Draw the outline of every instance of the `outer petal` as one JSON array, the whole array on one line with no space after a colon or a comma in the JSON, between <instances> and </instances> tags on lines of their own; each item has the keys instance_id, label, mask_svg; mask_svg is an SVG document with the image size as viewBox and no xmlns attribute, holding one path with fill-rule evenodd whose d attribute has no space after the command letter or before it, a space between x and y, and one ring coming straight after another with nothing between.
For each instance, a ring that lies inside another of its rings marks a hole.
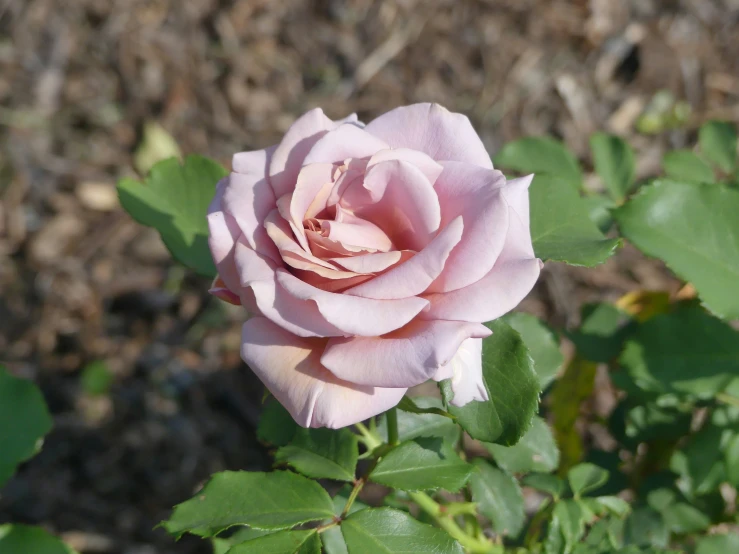
<instances>
[{"instance_id":1,"label":"outer petal","mask_svg":"<svg viewBox=\"0 0 739 554\"><path fill-rule=\"evenodd\" d=\"M330 339L321 360L322 364L338 377L358 384L388 387L409 387L417 385L436 375L440 368L447 365L455 355L463 342L471 337L484 338L492 333L483 324L446 321L414 321L399 330L381 337L358 337Z\"/></svg>"},{"instance_id":2,"label":"outer petal","mask_svg":"<svg viewBox=\"0 0 739 554\"><path fill-rule=\"evenodd\" d=\"M454 397L451 403L456 406L461 407L471 401L488 401L488 394L484 384L482 372L482 339L471 338L464 341L454 357L448 365L451 366L452 380L452 388L454 392Z\"/></svg>"},{"instance_id":3,"label":"outer petal","mask_svg":"<svg viewBox=\"0 0 739 554\"><path fill-rule=\"evenodd\" d=\"M367 165L367 169L381 162L393 160L398 160L407 162L417 167L427 178L431 184L434 184L443 170L443 166L435 161L428 155L419 151L406 148L393 148L391 149L381 150L372 156Z\"/></svg>"},{"instance_id":4,"label":"outer petal","mask_svg":"<svg viewBox=\"0 0 739 554\"><path fill-rule=\"evenodd\" d=\"M392 160L378 163L368 170L362 187L365 198L360 202L358 193L352 202L356 215L373 222L385 231L399 249L421 250L435 235L440 226L441 216L438 197L432 185L420 169L410 163L399 160ZM351 197L349 189L344 197Z\"/></svg>"},{"instance_id":5,"label":"outer petal","mask_svg":"<svg viewBox=\"0 0 739 554\"><path fill-rule=\"evenodd\" d=\"M393 148L403 147L421 151L438 161L457 161L469 163L490 169L494 166L480 139L466 116L450 112L438 104L422 103L395 109L382 115L367 125L365 130L385 141Z\"/></svg>"},{"instance_id":6,"label":"outer petal","mask_svg":"<svg viewBox=\"0 0 739 554\"><path fill-rule=\"evenodd\" d=\"M343 294L335 294L318 289L298 279L285 270L277 270L277 282L295 299L314 302L324 319L343 332L336 335L378 336L395 330L405 325L429 305L426 300L416 297L406 298L398 300L374 300Z\"/></svg>"},{"instance_id":7,"label":"outer petal","mask_svg":"<svg viewBox=\"0 0 739 554\"><path fill-rule=\"evenodd\" d=\"M423 293L432 282L442 273L450 253L459 242L462 236L464 227L462 217L457 217L444 229L420 252L408 260L374 279L347 290L345 294L378 299L395 299L411 297Z\"/></svg>"},{"instance_id":8,"label":"outer petal","mask_svg":"<svg viewBox=\"0 0 739 554\"><path fill-rule=\"evenodd\" d=\"M444 162L444 170L436 182L435 188L441 208L441 228L445 226L457 216L462 215L465 223L464 233L461 240L451 253L443 272L429 288L429 292L445 292L468 286L485 276L493 267L503 248L509 224L509 210L504 197L505 178L501 172L458 162Z\"/></svg>"},{"instance_id":9,"label":"outer petal","mask_svg":"<svg viewBox=\"0 0 739 554\"><path fill-rule=\"evenodd\" d=\"M523 257L535 257L530 232L530 217L528 189L533 180L533 174L521 178L510 180L503 189L503 193L509 206L510 228L506 242L506 248L509 253L513 251Z\"/></svg>"},{"instance_id":10,"label":"outer petal","mask_svg":"<svg viewBox=\"0 0 739 554\"><path fill-rule=\"evenodd\" d=\"M318 107L306 113L295 121L288 130L282 140L273 153L269 166L269 181L276 198L280 197L293 191L297 178L306 156L316 142L331 129L338 125L324 115L323 111Z\"/></svg>"},{"instance_id":11,"label":"outer petal","mask_svg":"<svg viewBox=\"0 0 739 554\"><path fill-rule=\"evenodd\" d=\"M234 263L234 252L236 243L243 234L234 218L223 211L222 201L223 191L230 179L230 176L220 181L217 187L215 195L208 209L209 242L212 258L227 289L238 295L240 288L240 281Z\"/></svg>"},{"instance_id":12,"label":"outer petal","mask_svg":"<svg viewBox=\"0 0 739 554\"><path fill-rule=\"evenodd\" d=\"M383 412L397 404L405 393L405 388L384 389L353 384L339 379L321 365L320 358L325 341L318 339L302 339L291 334L264 318L254 317L245 323L243 329L242 357L282 405L286 407L298 424L305 427L320 427L341 428L361 421Z\"/></svg>"},{"instance_id":13,"label":"outer petal","mask_svg":"<svg viewBox=\"0 0 739 554\"><path fill-rule=\"evenodd\" d=\"M344 124L325 134L317 141L306 156L303 165L318 163L339 163L352 158L365 158L371 156L380 150L387 149L388 145L377 137L352 124Z\"/></svg>"}]
</instances>

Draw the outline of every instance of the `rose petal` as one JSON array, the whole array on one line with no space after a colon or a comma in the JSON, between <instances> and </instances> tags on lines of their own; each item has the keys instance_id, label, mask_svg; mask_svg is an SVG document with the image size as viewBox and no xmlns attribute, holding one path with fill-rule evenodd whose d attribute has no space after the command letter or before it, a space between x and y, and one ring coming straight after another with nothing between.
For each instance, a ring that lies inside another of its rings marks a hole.
<instances>
[{"instance_id":1,"label":"rose petal","mask_svg":"<svg viewBox=\"0 0 739 554\"><path fill-rule=\"evenodd\" d=\"M304 159L303 165L318 163L339 163L352 158L365 158L371 156L380 150L389 148L387 144L375 136L352 124L345 124L339 126L322 136L314 145Z\"/></svg>"},{"instance_id":2,"label":"rose petal","mask_svg":"<svg viewBox=\"0 0 739 554\"><path fill-rule=\"evenodd\" d=\"M441 207L441 228L457 216L462 215L465 222L464 232L461 240L451 253L444 270L429 288L429 292L447 292L467 286L481 279L492 269L503 248L509 223L509 211L503 192L506 182L502 172L458 162L444 162L444 170L436 182L435 187Z\"/></svg>"},{"instance_id":3,"label":"rose petal","mask_svg":"<svg viewBox=\"0 0 739 554\"><path fill-rule=\"evenodd\" d=\"M241 303L239 295L231 291L220 276L217 276L214 280L208 292L212 295L228 303L239 306L241 305Z\"/></svg>"},{"instance_id":4,"label":"rose petal","mask_svg":"<svg viewBox=\"0 0 739 554\"><path fill-rule=\"evenodd\" d=\"M393 243L381 228L371 222L354 215L337 206L337 215L335 221L325 220L320 220L321 235L333 241L340 242L348 251L367 250L385 252L393 249Z\"/></svg>"},{"instance_id":5,"label":"rose petal","mask_svg":"<svg viewBox=\"0 0 739 554\"><path fill-rule=\"evenodd\" d=\"M466 116L450 112L438 104L422 103L395 109L382 115L367 125L365 130L388 143L393 148L407 148L424 152L436 161L456 161L474 164L489 169L493 168L490 157L480 139Z\"/></svg>"},{"instance_id":6,"label":"rose petal","mask_svg":"<svg viewBox=\"0 0 739 554\"><path fill-rule=\"evenodd\" d=\"M342 294L335 294L321 290L301 281L287 271L281 269L277 271L276 281L294 298L305 301L313 301L326 321L343 332L336 335L378 336L392 331L405 325L428 305L427 301L417 297L413 297L396 300L377 300Z\"/></svg>"},{"instance_id":7,"label":"rose petal","mask_svg":"<svg viewBox=\"0 0 739 554\"><path fill-rule=\"evenodd\" d=\"M240 290L240 281L234 263L234 250L237 240L242 236L242 232L234 218L223 211L222 202L223 191L231 177L226 177L219 182L216 189L216 193L209 207L207 217L209 229L209 245L212 257L221 278L227 288L235 293Z\"/></svg>"},{"instance_id":8,"label":"rose petal","mask_svg":"<svg viewBox=\"0 0 739 554\"><path fill-rule=\"evenodd\" d=\"M432 282L442 273L450 253L459 242L462 236L464 226L461 216L456 218L444 229L422 250L407 261L397 266L372 280L347 290L346 294L382 300L405 298L414 296L423 293Z\"/></svg>"},{"instance_id":9,"label":"rose petal","mask_svg":"<svg viewBox=\"0 0 739 554\"><path fill-rule=\"evenodd\" d=\"M321 360L322 364L338 377L358 384L388 387L411 387L423 383L433 376L454 357L463 342L470 337L483 338L492 334L483 324L446 321L413 321L401 329L380 337L358 337L330 339Z\"/></svg>"},{"instance_id":10,"label":"rose petal","mask_svg":"<svg viewBox=\"0 0 739 554\"><path fill-rule=\"evenodd\" d=\"M316 257L310 253L305 251L296 241L290 227L280 214L278 210L275 209L268 214L264 221L264 227L268 235L272 240L278 249L283 260L287 264L300 269L308 269L302 265L295 265L293 262L297 260L302 260L327 269L334 270L338 269L333 264Z\"/></svg>"},{"instance_id":11,"label":"rose petal","mask_svg":"<svg viewBox=\"0 0 739 554\"><path fill-rule=\"evenodd\" d=\"M374 154L367 164L367 169L377 164L385 161L398 160L407 162L418 168L426 177L431 184L434 184L443 170L443 166L435 161L428 155L419 151L406 148L393 148L391 149L381 150Z\"/></svg>"},{"instance_id":12,"label":"rose petal","mask_svg":"<svg viewBox=\"0 0 739 554\"><path fill-rule=\"evenodd\" d=\"M330 261L347 269L359 273L379 273L397 264L405 261L415 255L415 252L404 250L406 251L396 251L382 252L338 258L331 258Z\"/></svg>"},{"instance_id":13,"label":"rose petal","mask_svg":"<svg viewBox=\"0 0 739 554\"><path fill-rule=\"evenodd\" d=\"M378 163L367 171L362 188L366 191L366 197L363 202L352 203L356 215L381 227L399 249L421 250L435 235L441 220L439 200L431 184L424 174L415 166L402 160L392 160ZM351 186L355 191L359 187Z\"/></svg>"},{"instance_id":14,"label":"rose petal","mask_svg":"<svg viewBox=\"0 0 739 554\"><path fill-rule=\"evenodd\" d=\"M404 388L379 388L356 385L339 379L321 365L320 357L325 341L318 339L303 339L290 334L265 318L255 317L245 323L243 329L242 357L279 402L289 411L297 423L305 427L318 427L341 428L361 421L390 409L398 403L406 392Z\"/></svg>"},{"instance_id":15,"label":"rose petal","mask_svg":"<svg viewBox=\"0 0 739 554\"><path fill-rule=\"evenodd\" d=\"M531 238L530 229L529 197L528 190L534 176L530 175L516 179L509 180L502 191L509 206L510 227L508 232L506 249L511 256L513 251L520 257L535 257Z\"/></svg>"},{"instance_id":16,"label":"rose petal","mask_svg":"<svg viewBox=\"0 0 739 554\"><path fill-rule=\"evenodd\" d=\"M451 404L458 407L463 406L472 401L488 401L488 394L483 380L482 365L482 338L469 338L463 342L456 354L448 365L451 369L451 382L454 395Z\"/></svg>"}]
</instances>

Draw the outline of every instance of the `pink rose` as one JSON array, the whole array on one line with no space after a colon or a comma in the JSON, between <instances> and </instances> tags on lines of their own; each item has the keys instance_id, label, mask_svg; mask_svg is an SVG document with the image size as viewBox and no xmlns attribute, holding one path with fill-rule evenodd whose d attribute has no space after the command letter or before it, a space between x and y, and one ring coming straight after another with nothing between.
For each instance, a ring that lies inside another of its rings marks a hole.
<instances>
[{"instance_id":1,"label":"pink rose","mask_svg":"<svg viewBox=\"0 0 739 554\"><path fill-rule=\"evenodd\" d=\"M316 108L297 119L277 146L234 155L232 174L220 182L209 212L210 246L219 274L211 293L244 307L253 315L243 326L242 357L301 426L338 428L361 421L397 405L408 388L429 380L452 379L455 406L487 398L481 367L482 339L491 333L482 323L496 319L518 305L538 279L541 264L533 252L529 228L528 188L531 176L508 181L493 167L485 148L467 118L434 104L418 104L389 111L364 127L354 116L334 122Z\"/></svg>"}]
</instances>

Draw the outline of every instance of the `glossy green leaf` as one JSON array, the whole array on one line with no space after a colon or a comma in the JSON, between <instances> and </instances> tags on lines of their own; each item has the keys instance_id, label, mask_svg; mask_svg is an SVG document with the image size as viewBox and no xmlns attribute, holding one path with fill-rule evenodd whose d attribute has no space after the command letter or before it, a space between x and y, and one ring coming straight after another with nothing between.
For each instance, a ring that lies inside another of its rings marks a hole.
<instances>
[{"instance_id":1,"label":"glossy green leaf","mask_svg":"<svg viewBox=\"0 0 739 554\"><path fill-rule=\"evenodd\" d=\"M560 350L558 338L547 325L533 315L521 312L511 312L501 319L520 334L534 362L534 369L539 379L541 389L544 390L549 383L553 380L562 366L564 359Z\"/></svg>"},{"instance_id":2,"label":"glossy green leaf","mask_svg":"<svg viewBox=\"0 0 739 554\"><path fill-rule=\"evenodd\" d=\"M333 517L333 503L325 490L316 482L288 471L276 471L271 473L234 471L225 471L214 475L201 491L193 498L175 507L170 519L161 524L167 531L178 537L187 532L206 537L213 536L234 525L247 525L259 529L286 529L299 524Z\"/></svg>"},{"instance_id":3,"label":"glossy green leaf","mask_svg":"<svg viewBox=\"0 0 739 554\"><path fill-rule=\"evenodd\" d=\"M623 235L645 254L662 259L677 274L694 285L706 306L714 313L728 319L739 319L739 216L739 191L727 187L662 180L643 188L640 193L613 213Z\"/></svg>"},{"instance_id":4,"label":"glossy green leaf","mask_svg":"<svg viewBox=\"0 0 739 554\"><path fill-rule=\"evenodd\" d=\"M568 480L573 493L578 496L591 492L602 486L608 481L609 471L590 463L582 463L571 468L568 473Z\"/></svg>"},{"instance_id":5,"label":"glossy green leaf","mask_svg":"<svg viewBox=\"0 0 739 554\"><path fill-rule=\"evenodd\" d=\"M43 437L52 429L52 420L41 392L31 381L14 377L7 372L4 367L0 366L0 488L11 477L20 463L31 457L40 449Z\"/></svg>"},{"instance_id":6,"label":"glossy green leaf","mask_svg":"<svg viewBox=\"0 0 739 554\"><path fill-rule=\"evenodd\" d=\"M471 437L486 442L492 442L509 445L514 444L523 436L530 426L538 405L539 385L538 378L533 369L533 361L520 335L506 323L497 320L486 324L493 331L493 335L483 340L483 379L489 400L484 402L472 401L462 407L449 406L449 411L458 418L458 422ZM441 390L448 403L453 395L450 384L442 381Z\"/></svg>"},{"instance_id":7,"label":"glossy green leaf","mask_svg":"<svg viewBox=\"0 0 739 554\"><path fill-rule=\"evenodd\" d=\"M299 427L287 410L276 400L272 398L265 406L260 417L257 429L257 436L263 442L277 446L285 446L291 441Z\"/></svg>"},{"instance_id":8,"label":"glossy green leaf","mask_svg":"<svg viewBox=\"0 0 739 554\"><path fill-rule=\"evenodd\" d=\"M492 526L496 533L516 537L523 528L526 519L522 492L515 478L479 458L474 461L476 469L470 478L469 486L472 493L472 500L478 504L479 511L492 522Z\"/></svg>"},{"instance_id":9,"label":"glossy green leaf","mask_svg":"<svg viewBox=\"0 0 739 554\"><path fill-rule=\"evenodd\" d=\"M667 153L664 157L663 162L663 167L667 176L678 181L687 181L697 183L713 183L715 178L713 169L697 155L691 151L687 150L676 150Z\"/></svg>"},{"instance_id":10,"label":"glossy green leaf","mask_svg":"<svg viewBox=\"0 0 739 554\"><path fill-rule=\"evenodd\" d=\"M681 307L672 313L656 316L639 326L627 342L619 361L640 389L661 393L674 393L697 398L710 398L725 388L731 381L739 376L739 333L726 323L708 314L695 305Z\"/></svg>"},{"instance_id":11,"label":"glossy green leaf","mask_svg":"<svg viewBox=\"0 0 739 554\"><path fill-rule=\"evenodd\" d=\"M524 173L547 174L560 178L567 184L570 189L577 191L581 187L583 179L581 168L576 158L563 143L548 137L527 137L506 144L494 158L494 165Z\"/></svg>"},{"instance_id":12,"label":"glossy green leaf","mask_svg":"<svg viewBox=\"0 0 739 554\"><path fill-rule=\"evenodd\" d=\"M419 522L407 513L389 508L364 509L351 515L342 523L341 528L350 554L464 554L461 546L442 530Z\"/></svg>"},{"instance_id":13,"label":"glossy green leaf","mask_svg":"<svg viewBox=\"0 0 739 554\"><path fill-rule=\"evenodd\" d=\"M568 338L574 343L580 355L590 361L601 363L608 363L618 356L625 340L634 327L632 317L610 303L585 304L581 311L581 326L567 333Z\"/></svg>"},{"instance_id":14,"label":"glossy green leaf","mask_svg":"<svg viewBox=\"0 0 739 554\"><path fill-rule=\"evenodd\" d=\"M232 547L227 554L321 554L321 542L318 533L314 530L298 530L296 531L280 531L276 533L270 534L244 542Z\"/></svg>"},{"instance_id":15,"label":"glossy green leaf","mask_svg":"<svg viewBox=\"0 0 739 554\"><path fill-rule=\"evenodd\" d=\"M546 175L537 175L529 189L530 205L531 236L536 255L545 260L559 261L574 265L591 267L602 263L612 255L620 243L619 239L607 239L590 218L587 207L576 191L559 179Z\"/></svg>"},{"instance_id":16,"label":"glossy green leaf","mask_svg":"<svg viewBox=\"0 0 739 554\"><path fill-rule=\"evenodd\" d=\"M52 535L42 528L34 526L14 524L8 524L4 525L0 525L0 553L5 554L75 554L74 550Z\"/></svg>"},{"instance_id":17,"label":"glossy green leaf","mask_svg":"<svg viewBox=\"0 0 739 554\"><path fill-rule=\"evenodd\" d=\"M338 430L326 429L304 429L300 428L295 434L289 444L278 449L275 455L275 463L286 463L300 473L315 479L330 479L352 482L355 478L355 473L358 456L358 444L357 437L347 428Z\"/></svg>"},{"instance_id":18,"label":"glossy green leaf","mask_svg":"<svg viewBox=\"0 0 739 554\"><path fill-rule=\"evenodd\" d=\"M556 498L560 497L566 492L567 488L565 481L554 475L536 473L532 473L523 477L521 481L523 485L524 485L549 494Z\"/></svg>"},{"instance_id":19,"label":"glossy green leaf","mask_svg":"<svg viewBox=\"0 0 739 554\"><path fill-rule=\"evenodd\" d=\"M441 437L447 442L453 444L460 438L460 427L449 418L433 414L417 414L409 412L398 411L398 429L400 441L407 441L419 437ZM414 403L421 408L431 408L442 409L442 403L438 398L414 397ZM378 434L383 437L387 436L386 418L382 418L378 426Z\"/></svg>"},{"instance_id":20,"label":"glossy green leaf","mask_svg":"<svg viewBox=\"0 0 739 554\"><path fill-rule=\"evenodd\" d=\"M559 451L549 426L542 418L535 417L532 422L532 426L517 444L509 447L492 444L484 444L499 466L510 473L549 472L554 471L559 465Z\"/></svg>"},{"instance_id":21,"label":"glossy green leaf","mask_svg":"<svg viewBox=\"0 0 739 554\"><path fill-rule=\"evenodd\" d=\"M126 211L138 222L158 230L165 244L175 258L186 266L205 276L214 276L216 272L207 243L208 231L206 216L208 207L215 193L216 183L227 174L226 170L216 162L202 156L192 155L187 157L182 166L175 157L159 162L152 168L144 184L127 177L118 182L119 199Z\"/></svg>"},{"instance_id":22,"label":"glossy green leaf","mask_svg":"<svg viewBox=\"0 0 739 554\"><path fill-rule=\"evenodd\" d=\"M695 554L725 554L739 552L739 534L733 533L728 534L718 534L700 538L697 543Z\"/></svg>"},{"instance_id":23,"label":"glossy green leaf","mask_svg":"<svg viewBox=\"0 0 739 554\"><path fill-rule=\"evenodd\" d=\"M602 233L608 232L613 225L613 218L610 210L616 207L616 203L610 198L602 194L593 194L588 196L583 197L582 201L591 220Z\"/></svg>"},{"instance_id":24,"label":"glossy green leaf","mask_svg":"<svg viewBox=\"0 0 739 554\"><path fill-rule=\"evenodd\" d=\"M726 173L730 173L736 168L737 158L737 134L736 130L732 124L726 122L710 121L702 126L699 132L699 145L704 156Z\"/></svg>"},{"instance_id":25,"label":"glossy green leaf","mask_svg":"<svg viewBox=\"0 0 739 554\"><path fill-rule=\"evenodd\" d=\"M246 527L239 528L232 528L237 530L229 535L228 532L221 536L211 538L211 542L213 546L213 554L227 554L230 549L235 545L275 532L276 531L270 531L254 529Z\"/></svg>"},{"instance_id":26,"label":"glossy green leaf","mask_svg":"<svg viewBox=\"0 0 739 554\"><path fill-rule=\"evenodd\" d=\"M616 136L603 133L596 133L590 137L590 144L595 168L597 173L603 180L612 197L618 201L622 201L630 190L634 183L636 166L634 153L631 147L622 139Z\"/></svg>"},{"instance_id":27,"label":"glossy green leaf","mask_svg":"<svg viewBox=\"0 0 739 554\"><path fill-rule=\"evenodd\" d=\"M370 475L372 481L393 488L412 491L442 489L455 492L465 485L474 467L462 460L454 450L453 445L445 441L440 437L421 437L401 444L392 450L382 458Z\"/></svg>"}]
</instances>

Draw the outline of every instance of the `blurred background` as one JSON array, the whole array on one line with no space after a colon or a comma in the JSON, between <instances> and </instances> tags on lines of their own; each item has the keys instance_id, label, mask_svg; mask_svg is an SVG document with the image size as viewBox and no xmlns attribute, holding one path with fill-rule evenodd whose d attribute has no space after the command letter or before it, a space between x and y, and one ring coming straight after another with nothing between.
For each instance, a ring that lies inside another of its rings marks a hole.
<instances>
[{"instance_id":1,"label":"blurred background","mask_svg":"<svg viewBox=\"0 0 739 554\"><path fill-rule=\"evenodd\" d=\"M656 175L665 149L693 145L697 126L710 117L739 122L739 0L45 0L0 0L0 360L14 373L40 383L56 423L40 454L6 486L0 499L0 522L41 523L81 551L134 554L207 553L208 545L197 540L174 541L155 526L176 503L189 498L207 476L222 469L261 469L270 462L254 434L263 388L239 361L240 312L206 297L207 282L174 265L155 231L138 226L118 205L114 183L123 176L137 177L159 150L206 154L229 166L232 153L274 144L298 114L319 105L334 119L355 111L366 121L398 105L432 100L469 116L492 155L509 139L546 133L562 139L588 163L588 137L599 129L624 136L638 151L638 176ZM627 248L595 270L548 264L539 285L521 307L561 326L575 325L582 302L616 298L634 289L678 290L662 264ZM593 401L609 402L607 389Z\"/></svg>"}]
</instances>

